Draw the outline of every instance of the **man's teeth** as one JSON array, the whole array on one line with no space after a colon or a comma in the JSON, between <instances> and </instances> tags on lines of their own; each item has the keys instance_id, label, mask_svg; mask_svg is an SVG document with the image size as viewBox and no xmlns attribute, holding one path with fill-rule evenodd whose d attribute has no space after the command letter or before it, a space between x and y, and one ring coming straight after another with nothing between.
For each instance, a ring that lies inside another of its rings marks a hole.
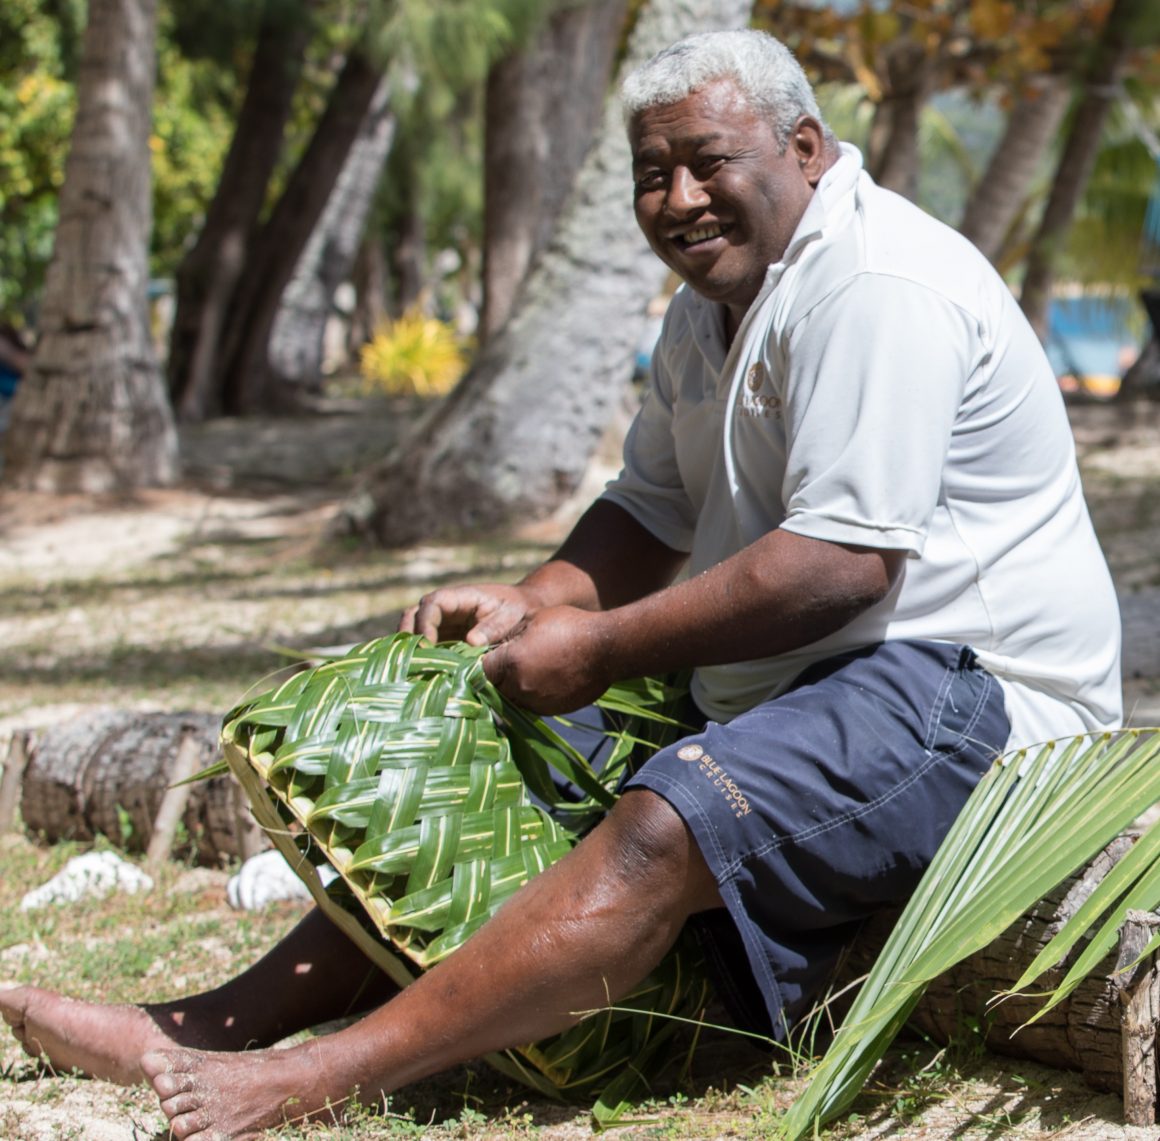
<instances>
[{"instance_id":1,"label":"man's teeth","mask_svg":"<svg viewBox=\"0 0 1160 1141\"><path fill-rule=\"evenodd\" d=\"M708 226L691 230L684 234L682 240L687 245L694 244L720 235L721 231L719 226Z\"/></svg>"}]
</instances>

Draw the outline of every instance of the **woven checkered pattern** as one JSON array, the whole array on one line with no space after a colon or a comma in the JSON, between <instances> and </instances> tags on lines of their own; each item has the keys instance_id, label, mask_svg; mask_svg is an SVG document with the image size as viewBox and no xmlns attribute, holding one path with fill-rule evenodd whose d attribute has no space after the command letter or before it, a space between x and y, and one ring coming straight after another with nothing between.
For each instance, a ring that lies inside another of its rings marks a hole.
<instances>
[{"instance_id":1,"label":"woven checkered pattern","mask_svg":"<svg viewBox=\"0 0 1160 1141\"><path fill-rule=\"evenodd\" d=\"M577 836L528 799L529 785L549 804L556 794L548 769L553 768L589 794L583 803L562 805L576 822L591 820L616 799L614 790L641 729L627 724L600 776L541 721L509 705L485 679L479 649L460 644L432 646L414 635L400 634L360 645L341 658L297 674L279 688L237 707L226 720L223 739L227 759L249 794L257 818L304 877L321 906L401 985L456 949L520 886L572 848ZM656 1013L695 1014L706 997L704 982L686 954L675 953L616 1010L604 1010L551 1040L490 1060L546 1093L603 1088L631 1062L634 1070L655 1055L675 1025L656 1018ZM329 862L339 877L325 889L312 868ZM610 708L640 713L621 693L609 697Z\"/></svg>"}]
</instances>

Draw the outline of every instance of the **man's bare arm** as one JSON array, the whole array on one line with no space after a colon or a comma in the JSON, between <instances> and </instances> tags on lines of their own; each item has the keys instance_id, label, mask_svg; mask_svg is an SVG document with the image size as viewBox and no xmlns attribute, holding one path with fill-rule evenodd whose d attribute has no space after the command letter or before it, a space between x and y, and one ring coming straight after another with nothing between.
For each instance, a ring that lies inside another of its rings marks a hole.
<instances>
[{"instance_id":1,"label":"man's bare arm","mask_svg":"<svg viewBox=\"0 0 1160 1141\"><path fill-rule=\"evenodd\" d=\"M885 597L902 570L905 552L846 546L815 540L777 529L705 573L607 610L584 611L571 606L546 607L535 613L484 659L488 675L509 697L539 712L561 712L591 701L615 680L688 668L765 657L793 650L830 634Z\"/></svg>"},{"instance_id":2,"label":"man's bare arm","mask_svg":"<svg viewBox=\"0 0 1160 1141\"><path fill-rule=\"evenodd\" d=\"M399 629L423 634L431 640L462 638L475 645L495 644L507 638L541 608L565 605L588 611L621 606L669 584L687 556L664 545L619 506L600 499L590 507L555 554L516 585L490 583L444 588L431 592L403 614Z\"/></svg>"}]
</instances>

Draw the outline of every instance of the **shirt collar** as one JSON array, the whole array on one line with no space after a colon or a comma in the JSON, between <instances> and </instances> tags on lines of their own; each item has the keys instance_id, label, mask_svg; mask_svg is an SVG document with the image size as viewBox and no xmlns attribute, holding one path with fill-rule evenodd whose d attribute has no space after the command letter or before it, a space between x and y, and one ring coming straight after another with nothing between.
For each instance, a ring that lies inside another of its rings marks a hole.
<instances>
[{"instance_id":1,"label":"shirt collar","mask_svg":"<svg viewBox=\"0 0 1160 1141\"><path fill-rule=\"evenodd\" d=\"M839 160L822 176L778 266L792 262L806 245L823 236L827 230L846 221L854 209L853 191L863 167L862 153L852 144L843 142L839 144L841 153Z\"/></svg>"}]
</instances>

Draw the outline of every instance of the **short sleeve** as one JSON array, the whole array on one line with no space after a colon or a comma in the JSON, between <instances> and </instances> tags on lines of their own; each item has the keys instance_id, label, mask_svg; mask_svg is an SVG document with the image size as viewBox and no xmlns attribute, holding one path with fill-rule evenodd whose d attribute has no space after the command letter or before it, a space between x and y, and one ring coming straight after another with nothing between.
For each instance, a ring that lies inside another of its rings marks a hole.
<instances>
[{"instance_id":1,"label":"short sleeve","mask_svg":"<svg viewBox=\"0 0 1160 1141\"><path fill-rule=\"evenodd\" d=\"M930 522L942 492L943 470L951 434L969 374L979 357L979 336L973 320L937 291L904 279L865 272L855 276L814 306L789 332L784 401L788 447L783 493L786 530L821 540L921 554Z\"/></svg>"}]
</instances>

